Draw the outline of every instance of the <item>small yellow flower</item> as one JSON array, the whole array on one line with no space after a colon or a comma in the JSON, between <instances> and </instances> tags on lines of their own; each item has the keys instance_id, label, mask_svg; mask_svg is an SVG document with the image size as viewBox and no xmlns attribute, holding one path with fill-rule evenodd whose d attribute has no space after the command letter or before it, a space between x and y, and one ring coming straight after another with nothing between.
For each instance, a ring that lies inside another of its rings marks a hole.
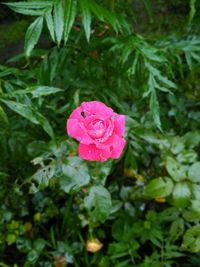
<instances>
[{"instance_id":1,"label":"small yellow flower","mask_svg":"<svg viewBox=\"0 0 200 267\"><path fill-rule=\"evenodd\" d=\"M93 240L88 240L86 243L86 250L89 252L95 253L99 251L103 246L103 244L97 239L91 239Z\"/></svg>"},{"instance_id":2,"label":"small yellow flower","mask_svg":"<svg viewBox=\"0 0 200 267\"><path fill-rule=\"evenodd\" d=\"M83 193L87 193L87 189L84 187L82 187L81 190Z\"/></svg>"},{"instance_id":3,"label":"small yellow flower","mask_svg":"<svg viewBox=\"0 0 200 267\"><path fill-rule=\"evenodd\" d=\"M166 198L162 197L159 197L155 199L156 202L161 203L165 203L166 202Z\"/></svg>"},{"instance_id":4,"label":"small yellow flower","mask_svg":"<svg viewBox=\"0 0 200 267\"><path fill-rule=\"evenodd\" d=\"M124 170L124 174L126 177L130 177L131 178L135 177L136 172L132 169L130 168L125 168Z\"/></svg>"}]
</instances>

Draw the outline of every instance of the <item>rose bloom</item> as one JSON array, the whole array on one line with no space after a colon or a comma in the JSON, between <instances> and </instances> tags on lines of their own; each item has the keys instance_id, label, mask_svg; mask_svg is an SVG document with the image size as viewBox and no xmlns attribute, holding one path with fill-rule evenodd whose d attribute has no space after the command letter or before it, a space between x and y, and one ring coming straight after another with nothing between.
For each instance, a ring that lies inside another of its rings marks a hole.
<instances>
[{"instance_id":1,"label":"rose bloom","mask_svg":"<svg viewBox=\"0 0 200 267\"><path fill-rule=\"evenodd\" d=\"M126 142L124 138L123 138L125 126L125 116L115 113L112 109L108 107L104 104L98 101L92 101L90 102L84 102L77 108L72 112L67 122L67 133L72 137L79 141L80 141L79 148L79 155L82 159L94 161L105 161L111 158L118 159L122 152Z\"/></svg>"}]
</instances>

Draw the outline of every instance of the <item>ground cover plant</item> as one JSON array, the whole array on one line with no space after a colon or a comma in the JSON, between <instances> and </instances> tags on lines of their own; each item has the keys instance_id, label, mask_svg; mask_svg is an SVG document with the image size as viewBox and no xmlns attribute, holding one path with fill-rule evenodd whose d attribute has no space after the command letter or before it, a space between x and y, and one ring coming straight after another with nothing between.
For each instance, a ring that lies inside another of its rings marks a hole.
<instances>
[{"instance_id":1,"label":"ground cover plant","mask_svg":"<svg viewBox=\"0 0 200 267\"><path fill-rule=\"evenodd\" d=\"M128 267L132 266L141 267L196 267L200 266L200 135L199 126L200 120L199 103L200 89L199 82L200 52L199 1L161 1L145 0L141 1L55 0L41 1L33 0L29 1L6 2L1 7L24 25L28 25L24 39L24 50L0 65L0 245L0 266L5 267L38 266L47 267L81 266L88 267ZM100 161L101 157L96 161L84 160L78 155L78 142L66 134L66 122L72 112L84 102L99 101L126 117L125 135L121 139L126 138L126 146L120 151L121 156Z\"/></svg>"}]
</instances>

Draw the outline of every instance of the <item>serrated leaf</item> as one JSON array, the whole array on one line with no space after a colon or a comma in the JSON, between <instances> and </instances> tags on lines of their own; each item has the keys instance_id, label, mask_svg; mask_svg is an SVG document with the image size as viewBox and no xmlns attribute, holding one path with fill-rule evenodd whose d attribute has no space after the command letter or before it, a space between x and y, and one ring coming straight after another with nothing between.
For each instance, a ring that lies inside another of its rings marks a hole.
<instances>
[{"instance_id":1,"label":"serrated leaf","mask_svg":"<svg viewBox=\"0 0 200 267\"><path fill-rule=\"evenodd\" d=\"M191 191L188 183L184 182L180 182L182 183L178 183L174 186L173 195L172 193L174 206L178 207L179 208L183 208L187 207L190 201Z\"/></svg>"},{"instance_id":2,"label":"serrated leaf","mask_svg":"<svg viewBox=\"0 0 200 267\"><path fill-rule=\"evenodd\" d=\"M61 0L57 1L54 5L53 13L54 27L56 40L58 45L60 45L61 40L62 40L64 25L64 18L62 2Z\"/></svg>"},{"instance_id":3,"label":"serrated leaf","mask_svg":"<svg viewBox=\"0 0 200 267\"><path fill-rule=\"evenodd\" d=\"M118 19L114 13L106 9L102 6L93 1L89 1L90 9L97 17L99 20L108 22L113 27L116 32L120 29L120 24L118 20Z\"/></svg>"},{"instance_id":4,"label":"serrated leaf","mask_svg":"<svg viewBox=\"0 0 200 267\"><path fill-rule=\"evenodd\" d=\"M144 192L145 196L153 198L165 197L171 194L173 187L173 183L171 179L167 177L158 178L151 180L147 186L146 187Z\"/></svg>"},{"instance_id":5,"label":"serrated leaf","mask_svg":"<svg viewBox=\"0 0 200 267\"><path fill-rule=\"evenodd\" d=\"M54 25L53 21L52 10L49 10L45 15L45 17L48 29L51 37L54 42L55 40Z\"/></svg>"},{"instance_id":6,"label":"serrated leaf","mask_svg":"<svg viewBox=\"0 0 200 267\"><path fill-rule=\"evenodd\" d=\"M36 111L30 106L20 103L13 101L0 99L5 104L11 109L15 112L24 117L30 121L35 124L41 125L44 130L49 134L49 136L53 138L54 136L53 130L51 126L45 117L38 112Z\"/></svg>"},{"instance_id":7,"label":"serrated leaf","mask_svg":"<svg viewBox=\"0 0 200 267\"><path fill-rule=\"evenodd\" d=\"M194 252L195 253L200 252L200 225L196 225L187 230L183 237L183 241L181 247L182 249L190 252Z\"/></svg>"},{"instance_id":8,"label":"serrated leaf","mask_svg":"<svg viewBox=\"0 0 200 267\"><path fill-rule=\"evenodd\" d=\"M155 91L154 89L151 93L150 98L150 110L152 114L154 122L155 122L155 124L158 128L158 129L162 131L160 118L159 105L156 92Z\"/></svg>"},{"instance_id":9,"label":"serrated leaf","mask_svg":"<svg viewBox=\"0 0 200 267\"><path fill-rule=\"evenodd\" d=\"M64 39L65 45L68 39L69 35L69 34L73 25L76 16L77 8L77 1L72 0L68 0L65 2L64 11L64 16L65 20L64 29Z\"/></svg>"},{"instance_id":10,"label":"serrated leaf","mask_svg":"<svg viewBox=\"0 0 200 267\"><path fill-rule=\"evenodd\" d=\"M29 57L34 47L37 43L41 34L43 26L43 17L39 17L32 23L31 24L28 28L26 32L25 39L25 53L27 57Z\"/></svg>"},{"instance_id":11,"label":"serrated leaf","mask_svg":"<svg viewBox=\"0 0 200 267\"><path fill-rule=\"evenodd\" d=\"M189 169L188 174L188 178L193 182L200 182L200 162L195 162Z\"/></svg>"},{"instance_id":12,"label":"serrated leaf","mask_svg":"<svg viewBox=\"0 0 200 267\"><path fill-rule=\"evenodd\" d=\"M163 57L159 55L158 54L158 50L148 45L147 46L144 42L143 47L141 44L141 51L145 56L147 58L152 61L153 61L157 62L162 63L166 62L166 59ZM155 68L152 67L151 69L155 72ZM158 72L155 73L158 74ZM160 72L159 74L161 75Z\"/></svg>"},{"instance_id":13,"label":"serrated leaf","mask_svg":"<svg viewBox=\"0 0 200 267\"><path fill-rule=\"evenodd\" d=\"M61 180L60 184L62 189L67 193L68 193L72 190L77 190L84 186L88 184L90 180L90 177L88 172L88 168L84 161L77 157L68 157L66 162L63 162L62 167L62 171L64 175L64 176Z\"/></svg>"},{"instance_id":14,"label":"serrated leaf","mask_svg":"<svg viewBox=\"0 0 200 267\"><path fill-rule=\"evenodd\" d=\"M167 78L168 77L163 76L160 70L156 68L152 65L148 62L150 61L145 61L145 65L148 70L149 70L150 76L152 76L158 81L160 81L158 82L165 85L163 86L166 86L170 88L176 89L176 84ZM160 64L162 61L161 59Z\"/></svg>"},{"instance_id":15,"label":"serrated leaf","mask_svg":"<svg viewBox=\"0 0 200 267\"><path fill-rule=\"evenodd\" d=\"M84 203L86 209L89 210L90 213L94 221L98 221L103 222L107 219L111 211L112 206L111 197L109 191L105 188L103 186L99 185L100 186L94 186L90 188L89 195L85 198Z\"/></svg>"},{"instance_id":16,"label":"serrated leaf","mask_svg":"<svg viewBox=\"0 0 200 267\"><path fill-rule=\"evenodd\" d=\"M166 164L166 168L169 174L174 180L178 182L179 181L183 180L187 177L185 169L183 165L182 165L177 161L171 157L167 157Z\"/></svg>"},{"instance_id":17,"label":"serrated leaf","mask_svg":"<svg viewBox=\"0 0 200 267\"><path fill-rule=\"evenodd\" d=\"M20 14L32 16L43 16L45 12L45 10L41 9L37 10L31 9L33 10L29 9L25 9L16 7L17 8L10 7L12 10Z\"/></svg>"},{"instance_id":18,"label":"serrated leaf","mask_svg":"<svg viewBox=\"0 0 200 267\"><path fill-rule=\"evenodd\" d=\"M50 1L30 1L28 2L21 2L5 3L7 6L16 12L21 14L35 16L40 16L44 15L47 10L52 6L52 2Z\"/></svg>"},{"instance_id":19,"label":"serrated leaf","mask_svg":"<svg viewBox=\"0 0 200 267\"><path fill-rule=\"evenodd\" d=\"M31 9L31 8L35 9L39 9L48 7L52 6L52 1L48 1L44 0L46 1L34 1L24 2L20 2L4 3L4 4L10 7L17 8L24 8Z\"/></svg>"},{"instance_id":20,"label":"serrated leaf","mask_svg":"<svg viewBox=\"0 0 200 267\"><path fill-rule=\"evenodd\" d=\"M80 0L80 6L82 18L82 21L86 36L87 41L89 42L90 38L91 30L91 13L89 7L89 1L87 0Z\"/></svg>"}]
</instances>

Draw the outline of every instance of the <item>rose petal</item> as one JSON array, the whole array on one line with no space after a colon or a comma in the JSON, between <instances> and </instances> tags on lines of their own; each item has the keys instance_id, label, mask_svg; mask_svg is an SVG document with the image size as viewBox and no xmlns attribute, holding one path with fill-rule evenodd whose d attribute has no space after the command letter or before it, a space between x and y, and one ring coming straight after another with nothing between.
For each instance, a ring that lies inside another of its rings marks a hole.
<instances>
[{"instance_id":1,"label":"rose petal","mask_svg":"<svg viewBox=\"0 0 200 267\"><path fill-rule=\"evenodd\" d=\"M98 138L102 137L106 129L105 127L106 127L104 120L105 120L105 116L91 115L89 116L87 116L84 120L84 126L87 132L90 137L95 139Z\"/></svg>"},{"instance_id":2,"label":"rose petal","mask_svg":"<svg viewBox=\"0 0 200 267\"><path fill-rule=\"evenodd\" d=\"M111 153L109 148L101 149L97 148L94 144L87 145L80 143L79 146L79 155L82 159L86 160L95 161L105 161L110 157Z\"/></svg>"},{"instance_id":3,"label":"rose petal","mask_svg":"<svg viewBox=\"0 0 200 267\"><path fill-rule=\"evenodd\" d=\"M105 144L110 145L111 149L111 158L117 159L118 158L119 158L125 146L126 142L126 140L122 137L117 136L119 135L113 134L109 140L109 141Z\"/></svg>"},{"instance_id":4,"label":"rose petal","mask_svg":"<svg viewBox=\"0 0 200 267\"><path fill-rule=\"evenodd\" d=\"M82 115L83 110L82 107L79 107L75 109L71 114L69 118L70 119L76 119L80 121L83 121L84 119L84 117Z\"/></svg>"},{"instance_id":5,"label":"rose petal","mask_svg":"<svg viewBox=\"0 0 200 267\"><path fill-rule=\"evenodd\" d=\"M125 117L126 116L122 115L115 114L114 122L115 124L115 133L120 136L123 136L124 135L125 127Z\"/></svg>"},{"instance_id":6,"label":"rose petal","mask_svg":"<svg viewBox=\"0 0 200 267\"><path fill-rule=\"evenodd\" d=\"M113 114L113 110L112 109L108 107L104 104L98 101L92 101L90 102L83 102L81 105L81 106L83 110L86 114L86 115L95 114L99 114L97 115L103 114L112 116L111 115Z\"/></svg>"},{"instance_id":7,"label":"rose petal","mask_svg":"<svg viewBox=\"0 0 200 267\"><path fill-rule=\"evenodd\" d=\"M72 137L85 144L89 144L93 143L93 141L89 135L87 133L84 127L83 126L82 122L76 119L68 119L66 129L67 127L67 133Z\"/></svg>"}]
</instances>

